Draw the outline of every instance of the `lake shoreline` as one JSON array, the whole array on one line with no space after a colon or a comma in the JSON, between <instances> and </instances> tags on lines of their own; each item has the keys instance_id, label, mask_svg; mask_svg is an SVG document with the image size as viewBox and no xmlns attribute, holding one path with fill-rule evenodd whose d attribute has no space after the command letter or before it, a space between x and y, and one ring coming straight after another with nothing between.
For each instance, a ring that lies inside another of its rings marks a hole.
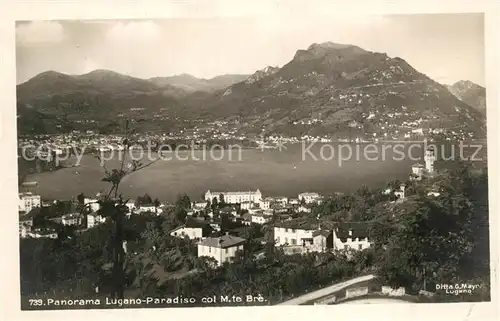
<instances>
[{"instance_id":1,"label":"lake shoreline","mask_svg":"<svg viewBox=\"0 0 500 321\"><path fill-rule=\"evenodd\" d=\"M371 188L381 187L393 180L407 180L411 172L411 166L418 162L423 163L423 159L395 159L396 154L391 149L386 152L386 158L373 160L362 157L343 161L340 156L327 154L327 148L323 148L323 153L327 158L321 160L322 144L314 145L311 149L312 154L319 159L308 156L303 158L300 144L290 145L284 150L271 149L265 150L248 149L241 151L241 160L238 151L224 152L222 159L209 157L203 158L203 151L193 151L179 152L180 157L164 161L160 160L141 170L130 174L123 180L120 189L124 197L135 198L146 193L163 201L172 202L180 195L186 193L194 200L201 199L206 190L233 191L246 191L260 189L264 196L280 196L295 197L302 192L316 192L323 195L330 195L336 193L350 193L365 185ZM63 168L53 172L28 175L25 180L39 182L38 186L29 190L45 199L74 199L80 192L91 197L110 188L109 183L103 182L104 168L100 166L100 161L93 156L84 155L78 167ZM111 159L105 163L108 169L118 168L120 163L117 159ZM141 162L145 165L151 161L143 158ZM415 156L419 155L420 149L415 148ZM359 145L351 144L353 151Z\"/></svg>"}]
</instances>

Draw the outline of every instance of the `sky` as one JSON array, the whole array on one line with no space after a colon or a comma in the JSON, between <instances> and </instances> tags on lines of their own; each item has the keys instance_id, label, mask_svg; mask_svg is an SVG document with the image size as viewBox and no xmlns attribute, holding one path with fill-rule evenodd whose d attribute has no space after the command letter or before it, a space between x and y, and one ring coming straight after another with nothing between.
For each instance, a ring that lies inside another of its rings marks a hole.
<instances>
[{"instance_id":1,"label":"sky","mask_svg":"<svg viewBox=\"0 0 500 321\"><path fill-rule=\"evenodd\" d=\"M268 66L282 66L291 60L297 50L307 48L313 43L332 42L356 45L367 50L386 53L392 57L401 57L419 71L444 84L450 84L460 80L469 80L484 86L484 19L482 14L423 14L417 15L365 16L270 16L250 18L172 19L159 20L49 21L17 22L16 30L17 83L22 83L41 72L52 70L69 74L82 74L97 69L106 69L141 78L168 76L185 73L201 78L209 78L224 74L251 74Z\"/></svg>"}]
</instances>

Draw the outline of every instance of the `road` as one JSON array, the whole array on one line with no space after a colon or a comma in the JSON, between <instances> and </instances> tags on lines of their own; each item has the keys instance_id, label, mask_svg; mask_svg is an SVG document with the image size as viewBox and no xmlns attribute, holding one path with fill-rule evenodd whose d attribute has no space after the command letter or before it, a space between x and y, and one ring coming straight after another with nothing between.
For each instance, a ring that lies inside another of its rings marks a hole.
<instances>
[{"instance_id":1,"label":"road","mask_svg":"<svg viewBox=\"0 0 500 321\"><path fill-rule=\"evenodd\" d=\"M324 297L341 290L349 286L355 285L355 284L371 280L376 277L373 275L366 275L335 284L306 294L300 296L287 301L285 301L277 305L300 305L322 297Z\"/></svg>"}]
</instances>

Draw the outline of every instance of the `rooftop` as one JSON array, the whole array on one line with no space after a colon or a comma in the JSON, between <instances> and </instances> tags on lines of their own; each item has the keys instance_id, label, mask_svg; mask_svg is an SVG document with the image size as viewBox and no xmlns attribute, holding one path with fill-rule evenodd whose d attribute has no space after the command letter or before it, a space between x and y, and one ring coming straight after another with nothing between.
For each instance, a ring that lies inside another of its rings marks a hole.
<instances>
[{"instance_id":1,"label":"rooftop","mask_svg":"<svg viewBox=\"0 0 500 321\"><path fill-rule=\"evenodd\" d=\"M32 230L32 234L44 235L55 234L56 234L56 231L51 229L39 229L35 230Z\"/></svg>"},{"instance_id":2,"label":"rooftop","mask_svg":"<svg viewBox=\"0 0 500 321\"><path fill-rule=\"evenodd\" d=\"M352 222L348 223L338 223L335 229L337 237L343 241L344 241L348 238L353 238L351 239L360 238L367 238L369 235L369 224L365 222ZM352 231L352 235L349 235L349 231Z\"/></svg>"},{"instance_id":3,"label":"rooftop","mask_svg":"<svg viewBox=\"0 0 500 321\"><path fill-rule=\"evenodd\" d=\"M313 232L312 236L315 237L319 235L326 237L328 237L332 232L328 230L318 230Z\"/></svg>"},{"instance_id":4,"label":"rooftop","mask_svg":"<svg viewBox=\"0 0 500 321\"><path fill-rule=\"evenodd\" d=\"M70 219L79 218L80 216L80 214L78 213L69 213L71 214L66 214L61 217L64 219Z\"/></svg>"},{"instance_id":5,"label":"rooftop","mask_svg":"<svg viewBox=\"0 0 500 321\"><path fill-rule=\"evenodd\" d=\"M209 222L202 220L189 217L188 217L185 224L183 225L187 228L204 228L208 226L209 226Z\"/></svg>"},{"instance_id":6,"label":"rooftop","mask_svg":"<svg viewBox=\"0 0 500 321\"><path fill-rule=\"evenodd\" d=\"M198 244L212 247L223 248L227 248L236 246L241 244L247 241L243 238L238 237L230 235L222 235L224 236L216 237L212 238L212 237L207 238L202 241Z\"/></svg>"},{"instance_id":7,"label":"rooftop","mask_svg":"<svg viewBox=\"0 0 500 321\"><path fill-rule=\"evenodd\" d=\"M274 227L290 228L294 229L313 230L317 230L320 225L319 221L315 220L305 220L302 218L296 218L298 219L286 220L288 221L277 222Z\"/></svg>"},{"instance_id":8,"label":"rooftop","mask_svg":"<svg viewBox=\"0 0 500 321\"><path fill-rule=\"evenodd\" d=\"M35 195L31 192L22 192L24 193L19 193L19 197L29 197L40 198L40 196L39 195Z\"/></svg>"},{"instance_id":9,"label":"rooftop","mask_svg":"<svg viewBox=\"0 0 500 321\"><path fill-rule=\"evenodd\" d=\"M299 196L311 196L317 197L321 196L317 193L313 192L303 192L305 193L300 193Z\"/></svg>"}]
</instances>

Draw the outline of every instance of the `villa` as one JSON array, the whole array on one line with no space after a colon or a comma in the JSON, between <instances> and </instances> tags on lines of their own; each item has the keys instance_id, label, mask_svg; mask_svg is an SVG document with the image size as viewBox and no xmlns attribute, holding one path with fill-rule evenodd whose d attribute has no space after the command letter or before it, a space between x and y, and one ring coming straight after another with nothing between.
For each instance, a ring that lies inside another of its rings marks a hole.
<instances>
[{"instance_id":1,"label":"villa","mask_svg":"<svg viewBox=\"0 0 500 321\"><path fill-rule=\"evenodd\" d=\"M19 221L19 236L23 238L27 237L28 235L31 231L33 224L33 219L25 216L20 216Z\"/></svg>"},{"instance_id":2,"label":"villa","mask_svg":"<svg viewBox=\"0 0 500 321\"><path fill-rule=\"evenodd\" d=\"M61 219L61 223L66 226L73 225L79 225L81 222L81 217L79 213L70 213L72 214L67 214L62 216Z\"/></svg>"},{"instance_id":3,"label":"villa","mask_svg":"<svg viewBox=\"0 0 500 321\"><path fill-rule=\"evenodd\" d=\"M412 165L412 172L411 179L419 181L422 180L424 173L424 165L419 163Z\"/></svg>"},{"instance_id":4,"label":"villa","mask_svg":"<svg viewBox=\"0 0 500 321\"><path fill-rule=\"evenodd\" d=\"M304 200L306 204L308 204L321 201L321 197L318 193L304 192L305 193L301 193L297 196L300 201Z\"/></svg>"},{"instance_id":5,"label":"villa","mask_svg":"<svg viewBox=\"0 0 500 321\"><path fill-rule=\"evenodd\" d=\"M29 213L32 209L36 207L40 207L41 203L41 199L40 195L35 195L30 192L26 192L24 193L20 193L19 195L19 199L18 210L21 212Z\"/></svg>"},{"instance_id":6,"label":"villa","mask_svg":"<svg viewBox=\"0 0 500 321\"><path fill-rule=\"evenodd\" d=\"M186 221L186 223L176 228L169 232L170 235L176 237L187 237L192 240L200 240L208 236L213 230L209 223L198 219L188 218Z\"/></svg>"},{"instance_id":7,"label":"villa","mask_svg":"<svg viewBox=\"0 0 500 321\"><path fill-rule=\"evenodd\" d=\"M268 223L272 218L272 216L260 214L255 214L251 216L251 223L260 224L262 225Z\"/></svg>"},{"instance_id":8,"label":"villa","mask_svg":"<svg viewBox=\"0 0 500 321\"><path fill-rule=\"evenodd\" d=\"M45 238L56 239L58 236L57 232L51 229L35 229L37 230L32 230L32 231L28 233L28 236L32 238Z\"/></svg>"},{"instance_id":9,"label":"villa","mask_svg":"<svg viewBox=\"0 0 500 321\"><path fill-rule=\"evenodd\" d=\"M236 204L246 202L260 203L262 199L262 194L258 188L256 191L220 192L211 192L209 189L205 194L205 201L212 201L215 197L218 201L221 195L222 195L225 203L232 204Z\"/></svg>"},{"instance_id":10,"label":"villa","mask_svg":"<svg viewBox=\"0 0 500 321\"><path fill-rule=\"evenodd\" d=\"M92 212L97 212L100 208L100 204L99 204L97 199L85 198L84 199L84 205L88 205L89 207Z\"/></svg>"},{"instance_id":11,"label":"villa","mask_svg":"<svg viewBox=\"0 0 500 321\"><path fill-rule=\"evenodd\" d=\"M230 262L236 256L236 252L244 250L244 243L247 241L243 238L232 236L227 234L222 236L213 238L214 237L209 237L204 239L198 243L198 257L210 257L216 260L219 266L226 262Z\"/></svg>"},{"instance_id":12,"label":"villa","mask_svg":"<svg viewBox=\"0 0 500 321\"><path fill-rule=\"evenodd\" d=\"M101 223L103 223L107 220L103 217L95 213L91 213L87 215L87 228L91 228Z\"/></svg>"}]
</instances>

